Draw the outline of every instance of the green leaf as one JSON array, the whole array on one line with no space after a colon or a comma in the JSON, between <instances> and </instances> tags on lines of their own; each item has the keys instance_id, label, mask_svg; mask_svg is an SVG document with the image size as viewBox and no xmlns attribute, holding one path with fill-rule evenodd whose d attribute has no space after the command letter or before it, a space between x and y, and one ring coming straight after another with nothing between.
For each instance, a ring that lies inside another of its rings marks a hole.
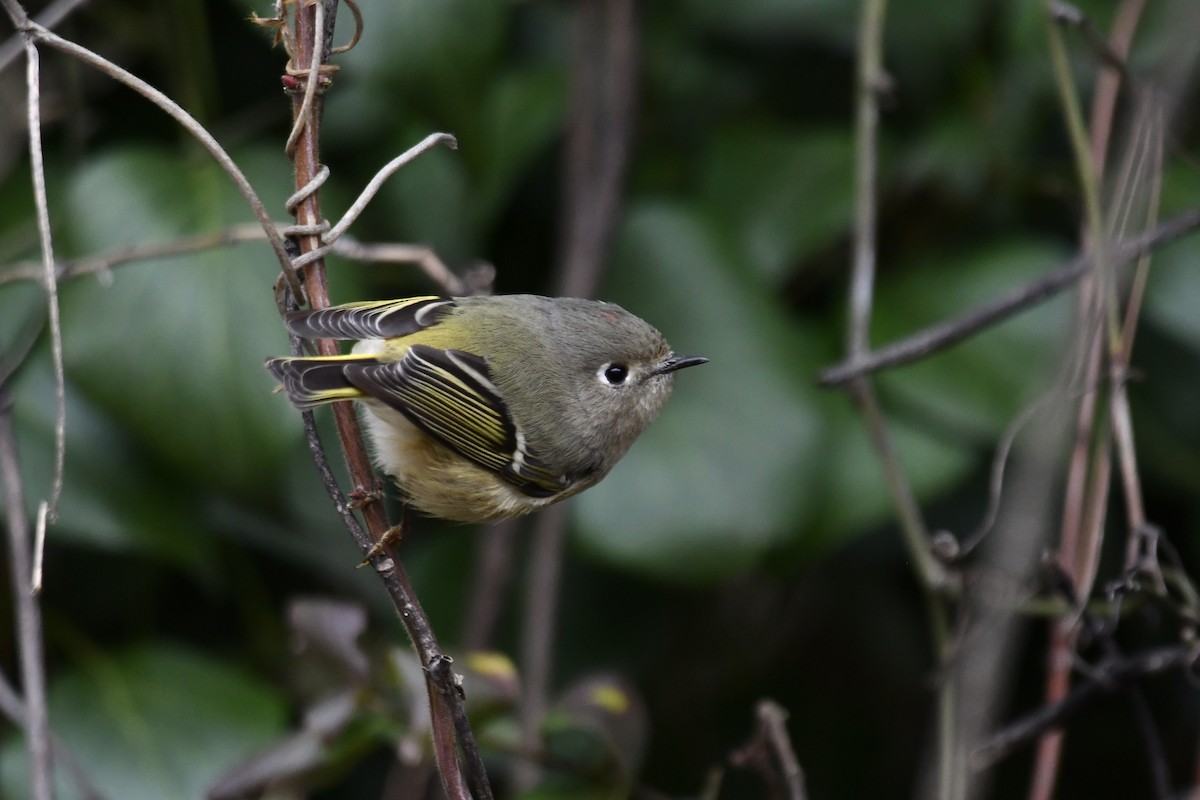
<instances>
[{"instance_id":1,"label":"green leaf","mask_svg":"<svg viewBox=\"0 0 1200 800\"><path fill-rule=\"evenodd\" d=\"M514 185L535 158L550 147L561 130L566 108L566 83L561 69L554 66L538 66L508 72L497 79L487 95L484 118L480 126L484 140L463 142L462 158L478 166L480 173L478 189L473 192L474 218L478 230L490 230L506 203L511 197Z\"/></svg>"},{"instance_id":2,"label":"green leaf","mask_svg":"<svg viewBox=\"0 0 1200 800\"><path fill-rule=\"evenodd\" d=\"M821 39L839 47L850 47L854 41L854 26L859 12L856 4L840 0L748 0L736 3L723 2L719 0L690 0L685 5L685 17L693 17L711 29L733 32L742 35L775 37L787 34Z\"/></svg>"},{"instance_id":3,"label":"green leaf","mask_svg":"<svg viewBox=\"0 0 1200 800\"><path fill-rule=\"evenodd\" d=\"M110 282L84 278L63 287L64 342L68 374L96 404L122 423L141 445L198 480L250 497L263 490L262 482L277 473L285 446L297 436L295 417L284 400L271 394L272 382L261 365L264 357L288 352L271 291L278 267L264 244L128 265L113 270ZM204 230L213 230L231 219L250 221L244 202L234 196L224 175L211 166L195 168L168 151L136 150L93 157L76 178L71 189L69 221L77 243L89 252L126 244L162 241Z\"/></svg>"},{"instance_id":4,"label":"green leaf","mask_svg":"<svg viewBox=\"0 0 1200 800\"><path fill-rule=\"evenodd\" d=\"M126 800L196 800L204 797L210 783L244 756L272 741L284 730L285 704L277 688L248 677L223 664L186 650L167 647L136 648L113 658L95 657L73 672L54 681L48 694L51 725L104 796ZM0 755L0 793L7 797L29 797L23 740L10 734ZM73 785L60 770L58 798L79 797Z\"/></svg>"},{"instance_id":5,"label":"green leaf","mask_svg":"<svg viewBox=\"0 0 1200 800\"><path fill-rule=\"evenodd\" d=\"M824 418L823 438L817 449L824 454L824 470L816 476L819 516L796 543L800 552L817 554L852 534L870 529L895 519L896 513L879 457L869 439L863 418L845 398L837 398L839 402L829 408ZM971 449L935 436L897 417L885 404L888 432L906 478L919 498L928 498L955 484L977 461Z\"/></svg>"},{"instance_id":6,"label":"green leaf","mask_svg":"<svg viewBox=\"0 0 1200 800\"><path fill-rule=\"evenodd\" d=\"M109 549L131 548L191 568L201 567L215 544L196 515L179 512L191 502L187 485L153 465L127 440L117 423L68 382L64 481L57 522L51 526L49 537L52 542L63 538ZM33 359L14 386L14 413L27 495L35 497L49 494L54 466L56 404L49 351L44 347L33 353Z\"/></svg>"},{"instance_id":7,"label":"green leaf","mask_svg":"<svg viewBox=\"0 0 1200 800\"><path fill-rule=\"evenodd\" d=\"M739 260L751 267L762 280L779 283L797 261L843 236L852 216L852 140L842 131L830 130L802 134L758 126L744 126L717 135L702 162L707 166L702 189L706 212L729 232L738 249Z\"/></svg>"},{"instance_id":8,"label":"green leaf","mask_svg":"<svg viewBox=\"0 0 1200 800\"><path fill-rule=\"evenodd\" d=\"M400 85L399 97L408 98L424 93L447 108L472 109L481 85L499 65L506 28L506 10L503 5L485 0L363 0L359 5L366 23L362 39L353 51L355 74L367 74L369 80Z\"/></svg>"},{"instance_id":9,"label":"green leaf","mask_svg":"<svg viewBox=\"0 0 1200 800\"><path fill-rule=\"evenodd\" d=\"M1197 259L1200 255L1200 241L1193 234L1193 238L1177 242L1155 253L1147 286L1146 309L1148 319L1194 350L1200 352L1200 314L1196 313L1200 305L1200 271L1196 270Z\"/></svg>"},{"instance_id":10,"label":"green leaf","mask_svg":"<svg viewBox=\"0 0 1200 800\"><path fill-rule=\"evenodd\" d=\"M607 479L575 501L579 540L592 554L637 570L680 579L716 579L746 569L789 533L811 500L808 477L821 461L814 449L819 426L810 376L819 358L795 325L790 324L768 293L737 277L698 216L673 205L645 203L632 209L623 228L605 295L661 328L680 354L709 356L711 363L679 373L674 394L666 409Z\"/></svg>"},{"instance_id":11,"label":"green leaf","mask_svg":"<svg viewBox=\"0 0 1200 800\"><path fill-rule=\"evenodd\" d=\"M1047 384L1048 370L1060 353L1071 315L1068 298L1060 297L1020 313L951 348L912 365L883 373L877 382L883 394L902 401L907 409L918 411L922 420L936 420L943 431L972 433L991 439ZM1056 268L1066 254L1059 245L1020 240L991 243L970 251L933 258L901 268L878 288L872 341L880 345L964 313Z\"/></svg>"},{"instance_id":12,"label":"green leaf","mask_svg":"<svg viewBox=\"0 0 1200 800\"><path fill-rule=\"evenodd\" d=\"M1147 318L1179 341L1200 352L1200 315L1196 311L1200 306L1200 272L1196 268L1197 258L1200 253L1200 234L1193 233L1155 252L1151 263L1146 292L1145 311ZM1165 219L1194 207L1196 182L1195 170L1189 165L1165 170L1162 195L1163 207L1160 219Z\"/></svg>"}]
</instances>

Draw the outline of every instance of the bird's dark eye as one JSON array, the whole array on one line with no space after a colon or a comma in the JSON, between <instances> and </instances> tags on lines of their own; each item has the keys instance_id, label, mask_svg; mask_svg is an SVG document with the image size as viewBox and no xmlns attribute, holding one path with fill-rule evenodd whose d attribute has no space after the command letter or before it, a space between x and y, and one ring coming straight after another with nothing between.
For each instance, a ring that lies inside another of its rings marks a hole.
<instances>
[{"instance_id":1,"label":"bird's dark eye","mask_svg":"<svg viewBox=\"0 0 1200 800\"><path fill-rule=\"evenodd\" d=\"M613 363L603 368L603 378L611 385L620 385L625 381L628 375L628 369L626 365L618 363Z\"/></svg>"}]
</instances>

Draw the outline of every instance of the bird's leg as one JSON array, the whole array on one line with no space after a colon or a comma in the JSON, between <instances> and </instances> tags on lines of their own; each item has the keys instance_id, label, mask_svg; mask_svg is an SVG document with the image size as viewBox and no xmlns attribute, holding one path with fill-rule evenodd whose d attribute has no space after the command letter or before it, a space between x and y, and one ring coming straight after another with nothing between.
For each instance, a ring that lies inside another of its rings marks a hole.
<instances>
[{"instance_id":1,"label":"bird's leg","mask_svg":"<svg viewBox=\"0 0 1200 800\"><path fill-rule=\"evenodd\" d=\"M407 504L401 504L401 518L400 523L387 529L380 538L370 549L363 560L357 567L361 568L368 565L371 560L393 544L400 541L407 530L408 524Z\"/></svg>"},{"instance_id":2,"label":"bird's leg","mask_svg":"<svg viewBox=\"0 0 1200 800\"><path fill-rule=\"evenodd\" d=\"M349 504L352 509L360 509L370 503L382 500L384 496L383 488L377 485L374 489L368 489L362 486L358 486L349 493Z\"/></svg>"}]
</instances>

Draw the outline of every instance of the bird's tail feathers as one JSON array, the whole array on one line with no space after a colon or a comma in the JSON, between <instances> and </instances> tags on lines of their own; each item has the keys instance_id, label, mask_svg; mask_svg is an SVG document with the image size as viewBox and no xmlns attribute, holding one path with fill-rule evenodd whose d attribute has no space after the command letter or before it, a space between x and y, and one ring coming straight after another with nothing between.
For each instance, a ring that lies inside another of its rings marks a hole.
<instances>
[{"instance_id":1,"label":"bird's tail feathers","mask_svg":"<svg viewBox=\"0 0 1200 800\"><path fill-rule=\"evenodd\" d=\"M281 384L280 388L286 393L290 402L298 409L308 409L335 402L357 399L365 395L359 389L352 385L346 377L344 369L347 363L361 363L374 360L373 358L354 355L338 356L274 358L265 361L266 368Z\"/></svg>"}]
</instances>

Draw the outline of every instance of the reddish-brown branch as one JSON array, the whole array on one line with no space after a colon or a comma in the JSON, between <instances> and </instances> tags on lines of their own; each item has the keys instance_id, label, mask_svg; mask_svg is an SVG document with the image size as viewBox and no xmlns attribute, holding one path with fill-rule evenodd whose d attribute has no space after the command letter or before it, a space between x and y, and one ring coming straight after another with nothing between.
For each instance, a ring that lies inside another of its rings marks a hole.
<instances>
[{"instance_id":1,"label":"reddish-brown branch","mask_svg":"<svg viewBox=\"0 0 1200 800\"><path fill-rule=\"evenodd\" d=\"M1081 401L1068 477L1068 494L1064 505L1059 560L1081 602L1086 601L1096 577L1110 487L1112 434L1102 405L1091 391ZM1079 352L1085 356L1084 386L1098 386L1107 364L1103 345L1105 333L1100 317L1103 298L1101 285L1088 274L1082 282L1078 306L1080 330ZM1098 181L1103 178L1117 99L1123 76L1119 69L1109 68L1099 71L1090 124L1091 159ZM1074 619L1059 619L1053 624L1048 652L1045 697L1047 705L1062 703L1070 691L1072 662L1079 632ZM1030 800L1049 800L1053 795L1062 754L1064 734L1061 729L1047 732L1039 741L1029 793ZM1124 64L1144 6L1144 0L1125 0L1118 12L1109 51L1118 64ZM1089 231L1092 237L1104 237L1105 231ZM1085 250L1095 243L1085 241Z\"/></svg>"},{"instance_id":2,"label":"reddish-brown branch","mask_svg":"<svg viewBox=\"0 0 1200 800\"><path fill-rule=\"evenodd\" d=\"M380 502L381 494L356 415L350 404L334 404L334 420L367 531L348 521L348 527L386 587L425 669L432 723L434 751L444 791L452 800L470 800L473 792L477 800L490 800L491 793L449 660L438 647L433 631L399 562L389 551L377 552L373 547L391 527ZM307 80L320 80L319 75L308 74L298 81L299 91L293 95L293 114L302 126L291 153L295 166L295 184L298 188L308 186L322 169L319 160L321 93L317 93L305 119L298 119L306 112L303 92ZM312 62L317 29L317 4L297 4L294 19L295 64L302 69ZM302 268L306 295L313 308L327 307L330 303L323 259L318 257ZM316 231L322 219L318 192L313 190L301 199L295 209L297 224ZM322 246L320 234L308 233L297 236L301 256L312 253ZM316 342L318 352L324 355L338 354L337 344L330 339ZM320 470L325 459L313 428L309 438ZM467 788L458 760L458 746L464 753L471 790ZM334 486L335 503L347 518L355 520ZM331 17L326 30L332 30Z\"/></svg>"}]
</instances>

